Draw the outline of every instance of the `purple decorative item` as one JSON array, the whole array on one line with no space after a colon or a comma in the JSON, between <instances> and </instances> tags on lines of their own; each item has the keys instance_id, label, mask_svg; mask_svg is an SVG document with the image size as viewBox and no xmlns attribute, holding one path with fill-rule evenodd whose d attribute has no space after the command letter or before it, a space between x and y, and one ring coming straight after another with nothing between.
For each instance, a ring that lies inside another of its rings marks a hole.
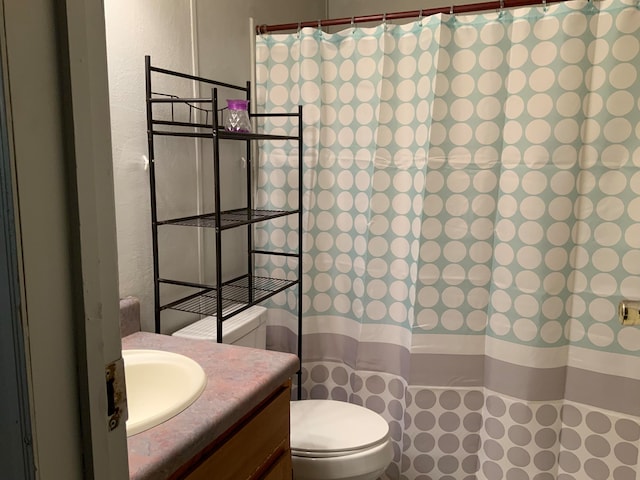
<instances>
[{"instance_id":1,"label":"purple decorative item","mask_svg":"<svg viewBox=\"0 0 640 480\"><path fill-rule=\"evenodd\" d=\"M248 113L248 107L249 101L240 99L227 99L227 109L224 126L227 131L234 132L242 132L247 133L251 131L251 125Z\"/></svg>"}]
</instances>

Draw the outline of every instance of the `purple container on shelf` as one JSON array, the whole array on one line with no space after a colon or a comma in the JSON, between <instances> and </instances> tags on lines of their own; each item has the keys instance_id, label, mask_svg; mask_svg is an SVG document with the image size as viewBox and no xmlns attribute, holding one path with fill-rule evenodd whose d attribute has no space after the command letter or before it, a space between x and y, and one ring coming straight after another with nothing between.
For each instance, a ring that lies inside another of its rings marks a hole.
<instances>
[{"instance_id":1,"label":"purple container on shelf","mask_svg":"<svg viewBox=\"0 0 640 480\"><path fill-rule=\"evenodd\" d=\"M227 99L227 108L224 122L224 126L227 131L234 132L242 132L246 133L251 132L251 125L248 112L248 107L249 101L241 99Z\"/></svg>"}]
</instances>

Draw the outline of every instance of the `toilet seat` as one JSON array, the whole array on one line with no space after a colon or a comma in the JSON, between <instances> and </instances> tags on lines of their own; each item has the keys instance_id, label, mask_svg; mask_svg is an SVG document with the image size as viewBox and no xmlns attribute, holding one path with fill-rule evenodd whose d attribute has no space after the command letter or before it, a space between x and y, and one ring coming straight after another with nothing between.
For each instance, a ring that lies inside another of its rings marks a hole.
<instances>
[{"instance_id":1,"label":"toilet seat","mask_svg":"<svg viewBox=\"0 0 640 480\"><path fill-rule=\"evenodd\" d=\"M362 449L346 451L308 451L293 449L291 449L291 456L301 458L320 459L343 458L355 458L366 455L374 455L378 452L387 448L390 440L386 439L374 445Z\"/></svg>"},{"instance_id":2,"label":"toilet seat","mask_svg":"<svg viewBox=\"0 0 640 480\"><path fill-rule=\"evenodd\" d=\"M373 450L388 443L389 439L389 428L387 422L378 414L364 407L344 402L329 400L303 400L291 402L291 452L295 457L326 458L345 456Z\"/></svg>"}]
</instances>

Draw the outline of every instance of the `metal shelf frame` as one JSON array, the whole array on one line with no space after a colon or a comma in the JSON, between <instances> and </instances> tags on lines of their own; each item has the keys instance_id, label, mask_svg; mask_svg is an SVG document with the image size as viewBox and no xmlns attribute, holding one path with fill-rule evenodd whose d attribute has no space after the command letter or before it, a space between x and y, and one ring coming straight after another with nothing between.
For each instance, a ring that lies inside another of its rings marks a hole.
<instances>
[{"instance_id":1,"label":"metal shelf frame","mask_svg":"<svg viewBox=\"0 0 640 480\"><path fill-rule=\"evenodd\" d=\"M161 313L169 309L198 314L216 316L217 340L221 343L223 321L287 289L297 285L302 296L302 252L303 128L302 107L298 106L296 113L249 113L250 118L288 117L297 120L297 135L283 135L264 133L227 132L222 125L218 97L218 88L234 90L250 101L251 83L241 86L152 66L150 56L145 56L146 113L149 167L154 289L155 332L161 334ZM210 139L213 156L214 211L202 214L159 220L157 211L156 164L154 138L158 136L168 136ZM294 210L253 209L252 174L252 141L297 141L298 157L298 208ZM158 230L168 225L215 229L215 285L207 285L160 277ZM241 141L245 143L246 165L246 206L221 212L220 144L221 140ZM297 252L285 252L258 250L253 247L253 224L291 215L297 216L299 228ZM247 246L246 273L236 278L224 281L222 277L222 231L243 226L247 229ZM152 88L152 76L161 75L195 81L211 88L211 96L206 98L182 98L171 94L154 92ZM298 258L296 279L268 278L254 275L254 255L271 255ZM161 303L160 287L164 284L182 286L196 291L171 302ZM297 354L301 362L302 300L298 304ZM166 110L164 116L154 115L154 104ZM298 399L301 392L301 370L298 374ZM187 112L186 118L178 118L177 111ZM204 116L204 121L197 119Z\"/></svg>"}]
</instances>

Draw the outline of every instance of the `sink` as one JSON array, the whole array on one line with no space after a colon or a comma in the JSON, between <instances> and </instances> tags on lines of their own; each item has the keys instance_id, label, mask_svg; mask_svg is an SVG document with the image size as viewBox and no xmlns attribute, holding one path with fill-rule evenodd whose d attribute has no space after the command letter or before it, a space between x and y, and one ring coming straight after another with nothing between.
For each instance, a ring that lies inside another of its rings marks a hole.
<instances>
[{"instance_id":1,"label":"sink","mask_svg":"<svg viewBox=\"0 0 640 480\"><path fill-rule=\"evenodd\" d=\"M124 362L127 402L128 406L128 419L126 423L127 436L131 436L153 427L171 418L181 412L193 403L202 393L206 385L207 379L204 371L198 363L186 356L170 352L144 349L145 350L123 350L122 354Z\"/></svg>"}]
</instances>

